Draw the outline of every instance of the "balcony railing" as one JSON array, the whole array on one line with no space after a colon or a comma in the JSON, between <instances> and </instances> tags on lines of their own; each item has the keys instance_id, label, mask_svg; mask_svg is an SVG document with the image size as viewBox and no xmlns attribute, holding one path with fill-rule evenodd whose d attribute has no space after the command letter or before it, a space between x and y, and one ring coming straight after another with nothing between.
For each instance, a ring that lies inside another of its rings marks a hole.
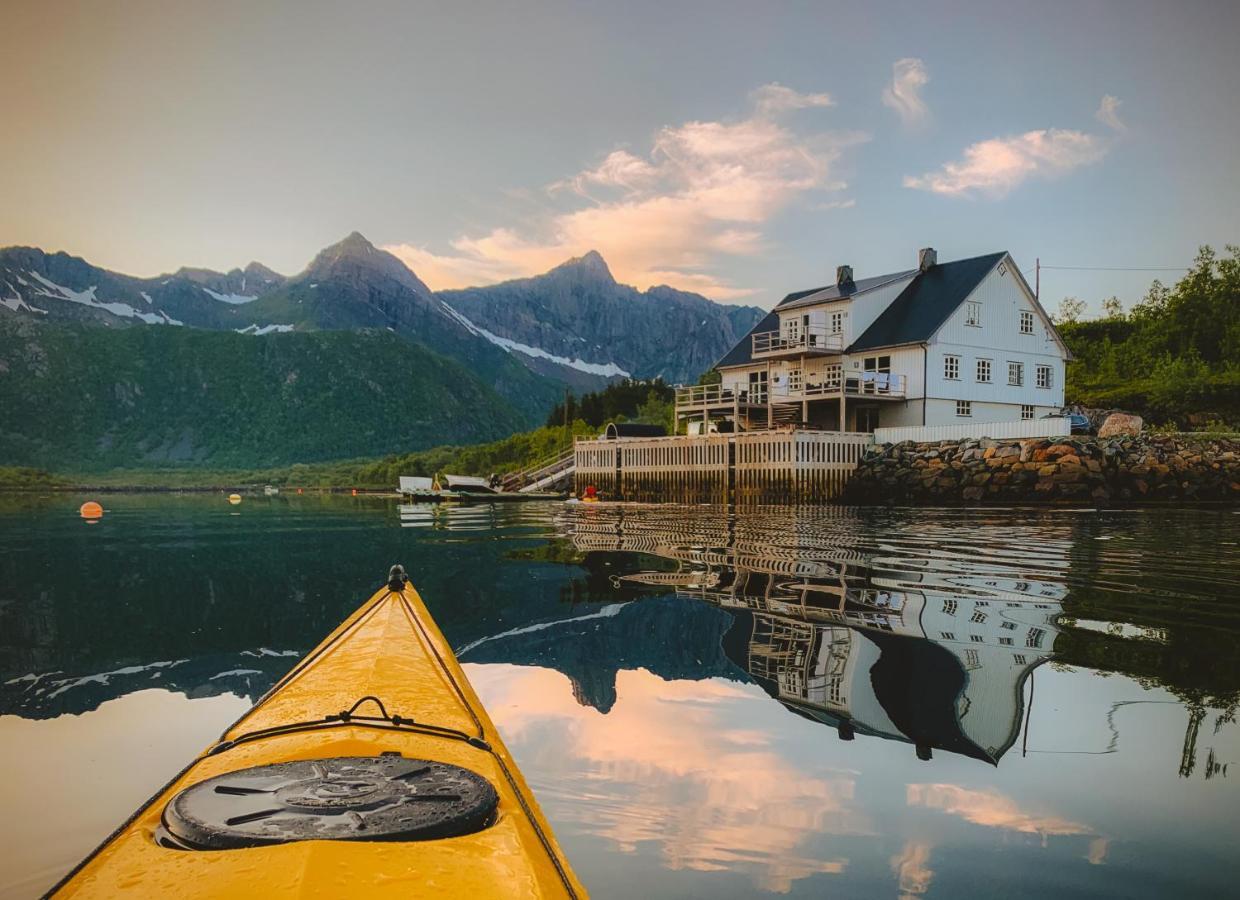
<instances>
[{"instance_id":1,"label":"balcony railing","mask_svg":"<svg viewBox=\"0 0 1240 900\"><path fill-rule=\"evenodd\" d=\"M878 399L905 399L908 381L904 375L873 372L831 372L821 375L802 375L785 380L739 388L723 384L677 387L675 397L677 411L716 409L766 405L768 401L777 404L833 397L872 397Z\"/></svg>"},{"instance_id":2,"label":"balcony railing","mask_svg":"<svg viewBox=\"0 0 1240 900\"><path fill-rule=\"evenodd\" d=\"M751 391L743 388L737 389L728 385L715 384L676 387L675 402L677 408L696 408L744 406L754 404L765 404L767 399L764 391L760 386Z\"/></svg>"},{"instance_id":3,"label":"balcony railing","mask_svg":"<svg viewBox=\"0 0 1240 900\"><path fill-rule=\"evenodd\" d=\"M894 399L904 399L907 391L907 380L905 375L877 372L851 372L847 373L829 373L818 376L812 374L799 376L771 386L771 402L780 403L825 397L852 396Z\"/></svg>"},{"instance_id":4,"label":"balcony railing","mask_svg":"<svg viewBox=\"0 0 1240 900\"><path fill-rule=\"evenodd\" d=\"M759 332L752 335L752 357L759 358L786 355L813 354L842 354L844 344L843 333L831 332L824 326L809 326L807 329L803 327L794 332L781 331Z\"/></svg>"}]
</instances>

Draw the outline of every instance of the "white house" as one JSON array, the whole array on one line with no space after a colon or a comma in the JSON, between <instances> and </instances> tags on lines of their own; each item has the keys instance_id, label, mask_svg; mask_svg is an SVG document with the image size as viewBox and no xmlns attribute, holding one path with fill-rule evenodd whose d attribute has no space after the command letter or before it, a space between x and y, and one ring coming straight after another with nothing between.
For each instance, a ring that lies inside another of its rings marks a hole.
<instances>
[{"instance_id":1,"label":"white house","mask_svg":"<svg viewBox=\"0 0 1240 900\"><path fill-rule=\"evenodd\" d=\"M689 420L730 420L747 430L786 425L845 431L871 431L880 426L1008 422L1056 413L1063 407L1065 366L1071 354L1007 251L941 264L930 248L919 251L918 268L854 281L850 266L839 266L836 284L789 294L741 341L717 363L721 384L677 391L677 416Z\"/></svg>"}]
</instances>

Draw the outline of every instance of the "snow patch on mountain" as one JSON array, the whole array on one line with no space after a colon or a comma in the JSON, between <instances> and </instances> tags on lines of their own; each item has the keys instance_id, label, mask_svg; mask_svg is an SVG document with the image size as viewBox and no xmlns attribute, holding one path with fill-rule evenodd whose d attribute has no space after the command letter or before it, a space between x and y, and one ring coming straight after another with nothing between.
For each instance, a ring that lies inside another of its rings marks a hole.
<instances>
[{"instance_id":1,"label":"snow patch on mountain","mask_svg":"<svg viewBox=\"0 0 1240 900\"><path fill-rule=\"evenodd\" d=\"M14 312L25 310L31 312L43 314L47 314L47 310L32 306L25 302L21 295L7 280L5 284L13 292L13 297L0 297L0 304Z\"/></svg>"},{"instance_id":2,"label":"snow patch on mountain","mask_svg":"<svg viewBox=\"0 0 1240 900\"><path fill-rule=\"evenodd\" d=\"M37 272L29 271L30 275L48 289L35 291L38 295L60 300L64 300L93 308L100 309L122 318L136 318L148 324L184 325L181 321L173 319L161 311L152 313L141 312L127 303L99 301L95 295L98 286L92 286L83 291L76 291L53 282Z\"/></svg>"},{"instance_id":3,"label":"snow patch on mountain","mask_svg":"<svg viewBox=\"0 0 1240 900\"><path fill-rule=\"evenodd\" d=\"M240 305L252 302L257 299L257 295L225 294L217 292L205 287L201 287L203 291L216 300L233 305Z\"/></svg>"},{"instance_id":4,"label":"snow patch on mountain","mask_svg":"<svg viewBox=\"0 0 1240 900\"><path fill-rule=\"evenodd\" d=\"M260 326L256 323L241 329L234 329L237 333L257 336L261 336L272 333L283 333L292 332L295 328L295 324L271 324Z\"/></svg>"},{"instance_id":5,"label":"snow patch on mountain","mask_svg":"<svg viewBox=\"0 0 1240 900\"><path fill-rule=\"evenodd\" d=\"M542 349L518 342L495 334L477 325L447 304L441 301L444 311L472 333L480 336L509 352L517 352L531 357L544 359L585 373L608 377L630 377L630 373L614 363L592 363L576 358L572 359L550 353Z\"/></svg>"}]
</instances>

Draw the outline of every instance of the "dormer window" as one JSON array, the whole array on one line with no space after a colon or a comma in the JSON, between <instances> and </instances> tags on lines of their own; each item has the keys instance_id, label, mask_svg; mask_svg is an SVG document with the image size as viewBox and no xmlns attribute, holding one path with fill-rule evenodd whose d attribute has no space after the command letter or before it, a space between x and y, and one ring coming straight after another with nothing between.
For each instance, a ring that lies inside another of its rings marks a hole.
<instances>
[{"instance_id":1,"label":"dormer window","mask_svg":"<svg viewBox=\"0 0 1240 900\"><path fill-rule=\"evenodd\" d=\"M981 327L981 303L971 301L966 303L965 324L969 326L977 327Z\"/></svg>"}]
</instances>

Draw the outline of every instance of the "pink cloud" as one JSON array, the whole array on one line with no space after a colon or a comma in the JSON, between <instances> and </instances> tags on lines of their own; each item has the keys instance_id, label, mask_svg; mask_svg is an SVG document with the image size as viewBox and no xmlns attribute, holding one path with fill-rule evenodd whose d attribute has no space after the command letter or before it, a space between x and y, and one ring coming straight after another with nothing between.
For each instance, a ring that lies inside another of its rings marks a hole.
<instances>
[{"instance_id":1,"label":"pink cloud","mask_svg":"<svg viewBox=\"0 0 1240 900\"><path fill-rule=\"evenodd\" d=\"M1022 811L1013 800L993 790L970 790L953 784L909 784L906 789L907 801L910 806L922 806L960 817L974 824L1011 831L1041 835L1044 839L1050 835L1090 835L1094 832L1087 826L1052 815L1041 816Z\"/></svg>"},{"instance_id":2,"label":"pink cloud","mask_svg":"<svg viewBox=\"0 0 1240 900\"><path fill-rule=\"evenodd\" d=\"M547 806L565 793L587 790L591 799L588 811L573 803L555 811L584 830L613 842L622 852L635 852L639 844L656 843L664 866L674 870L746 872L762 890L786 893L796 881L814 874L844 872L846 858L819 858L801 847L818 834L869 835L874 827L855 801L852 773L802 768L781 754L766 731L736 728L737 708L752 703L756 689L721 680L666 681L644 670L619 672L616 703L606 716L576 703L568 678L551 670L505 665L469 665L467 671L510 747L519 748L526 777L536 784L544 770L555 785Z\"/></svg>"},{"instance_id":3,"label":"pink cloud","mask_svg":"<svg viewBox=\"0 0 1240 900\"><path fill-rule=\"evenodd\" d=\"M1109 149L1106 141L1094 135L1078 131L1055 129L1042 129L1010 137L984 140L967 147L961 160L945 164L940 170L920 176L905 176L903 183L905 187L951 196L985 195L1000 198L1031 177L1053 178L1101 160Z\"/></svg>"},{"instance_id":4,"label":"pink cloud","mask_svg":"<svg viewBox=\"0 0 1240 900\"><path fill-rule=\"evenodd\" d=\"M730 283L711 270L724 258L753 256L765 250L764 226L804 195L840 192L846 185L832 174L844 152L868 137L856 132L798 133L778 119L778 114L793 109L830 105L827 94L800 94L781 85L768 85L753 92L754 113L736 121L693 121L660 129L645 156L617 148L597 164L549 186L551 195L571 194L580 205L567 210L549 207L532 221L529 235L517 236L511 229L497 228L482 236L461 236L451 242L451 252L441 254L410 243L385 247L402 259L434 288L452 288L536 274L564 260L595 248L604 255L617 279L644 289L660 283L700 292L717 299L737 299L754 293L756 289Z\"/></svg>"}]
</instances>

